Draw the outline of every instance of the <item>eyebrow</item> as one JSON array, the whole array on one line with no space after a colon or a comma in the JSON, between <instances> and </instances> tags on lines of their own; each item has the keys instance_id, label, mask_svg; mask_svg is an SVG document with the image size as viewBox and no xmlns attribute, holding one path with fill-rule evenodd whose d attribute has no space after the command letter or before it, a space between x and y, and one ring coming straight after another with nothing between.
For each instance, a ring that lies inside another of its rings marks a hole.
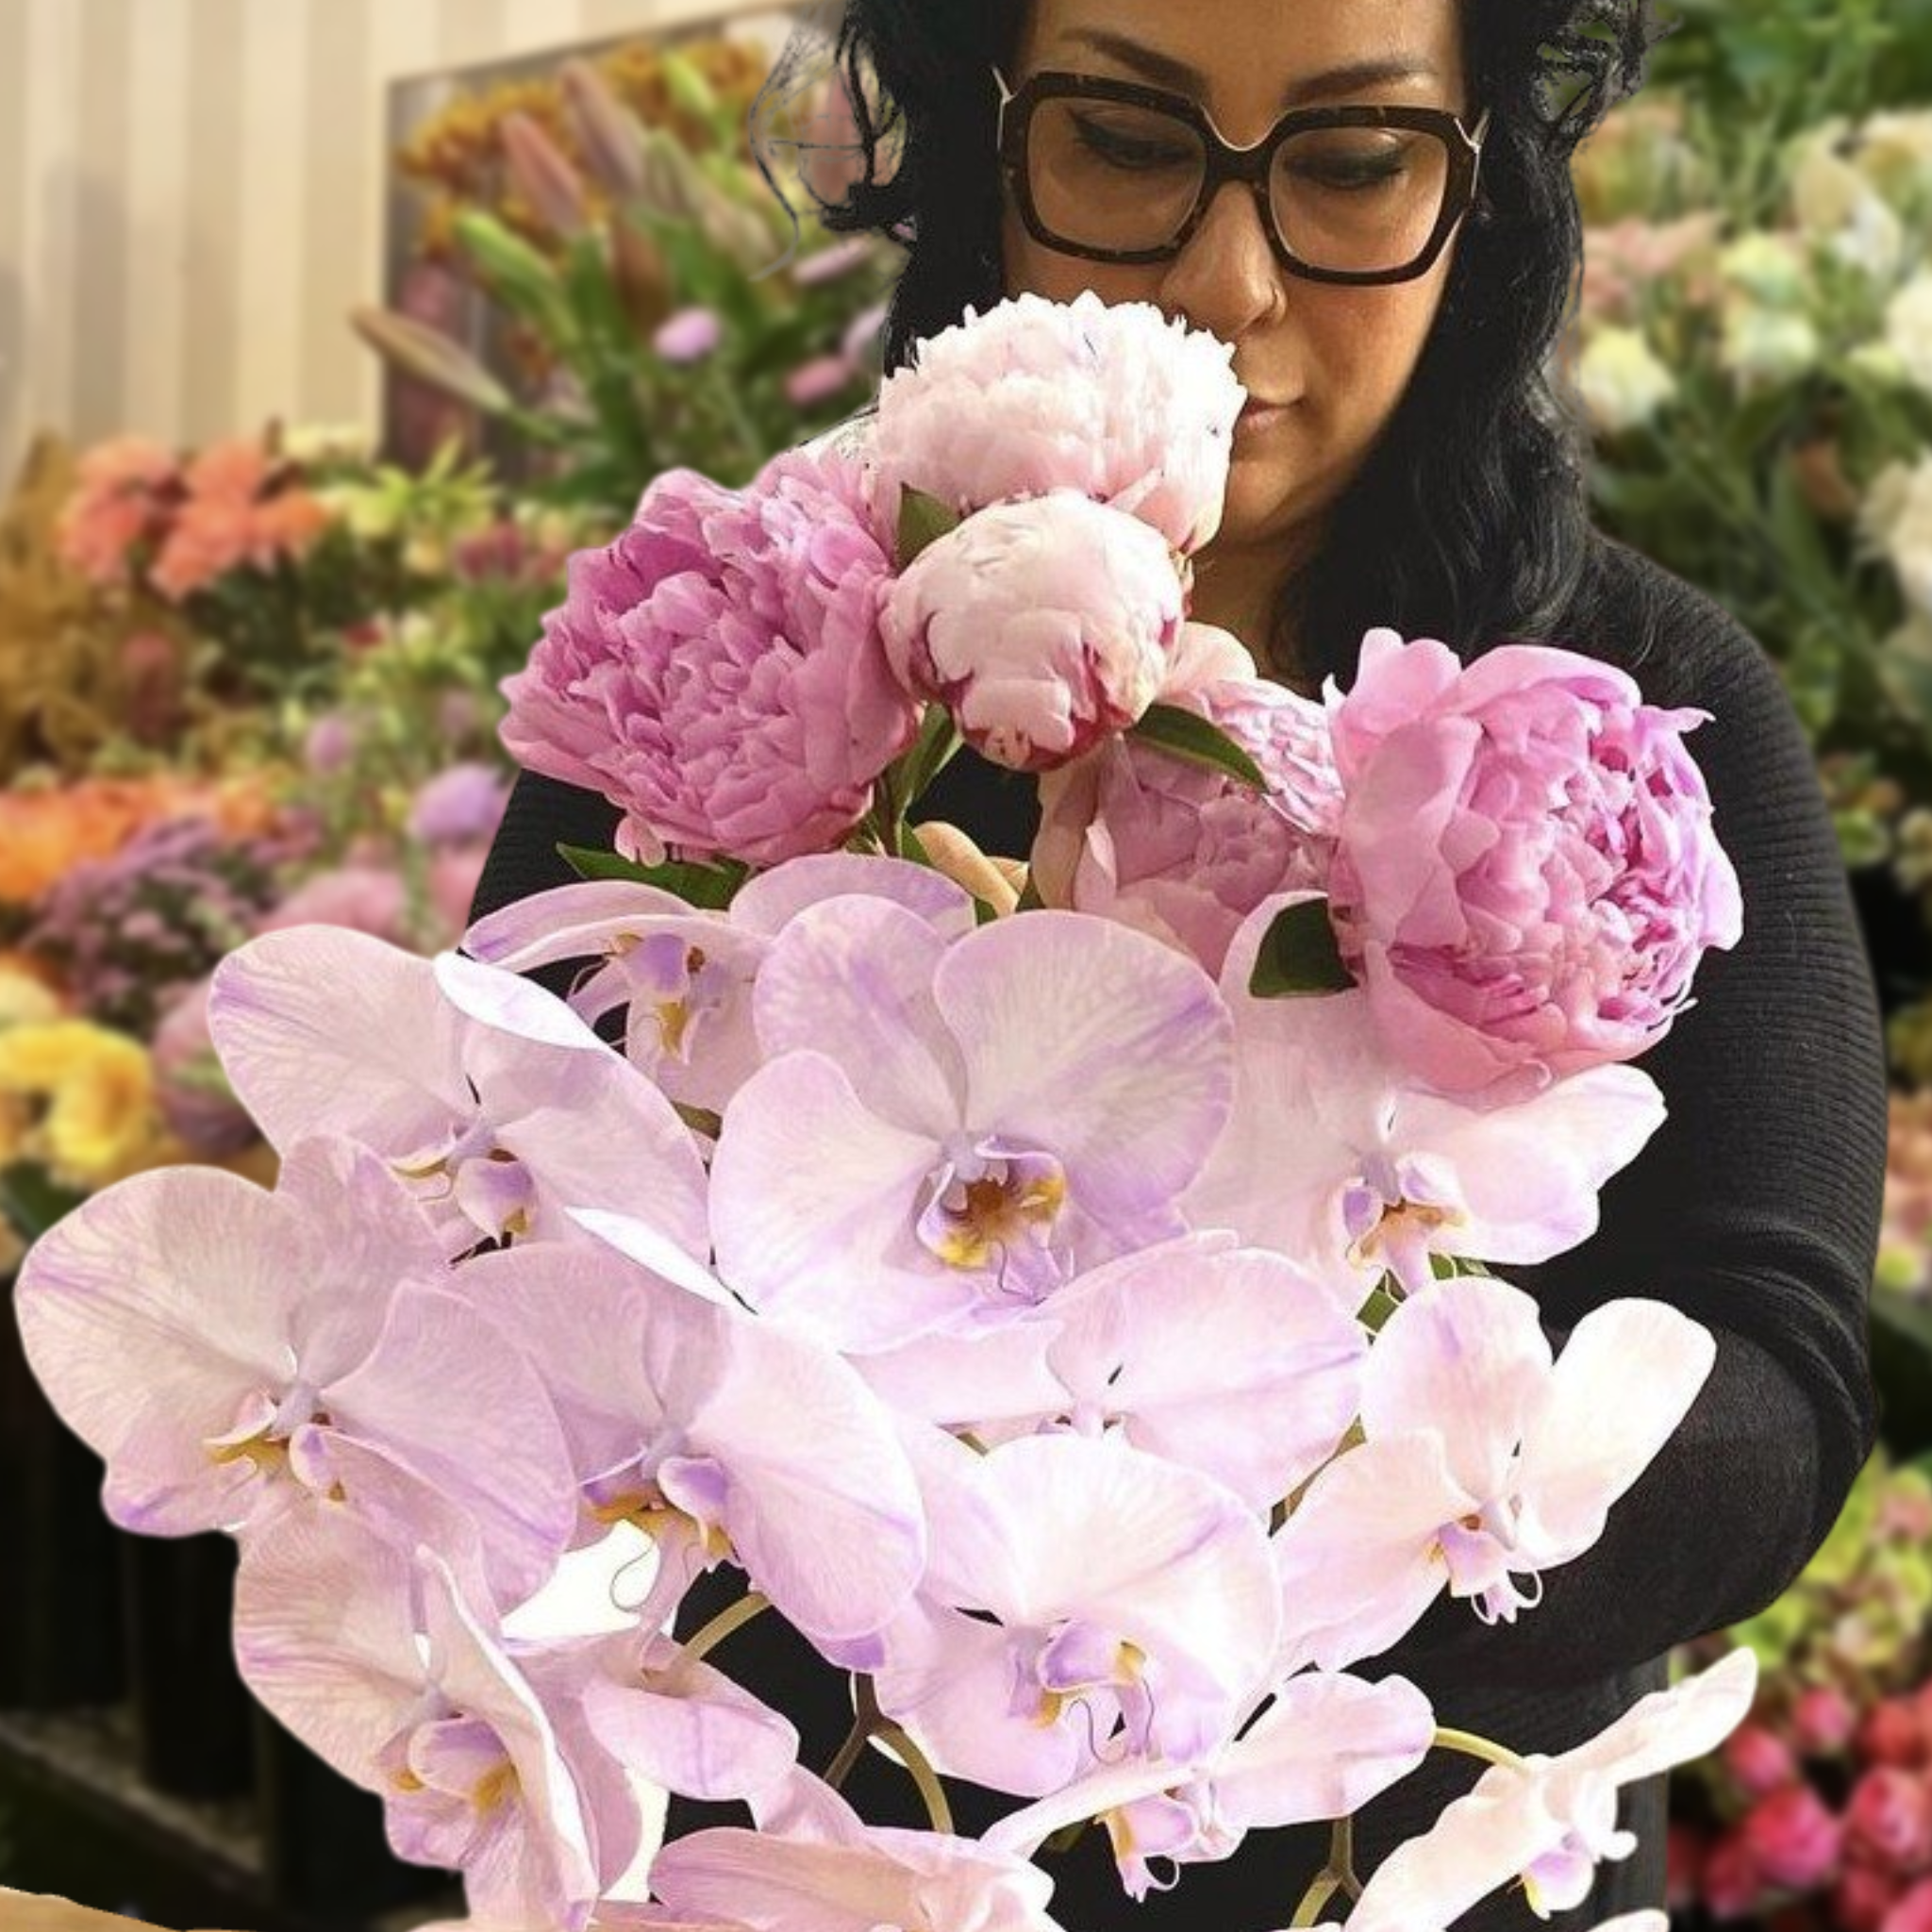
<instances>
[{"instance_id":1,"label":"eyebrow","mask_svg":"<svg viewBox=\"0 0 1932 1932\"><path fill-rule=\"evenodd\" d=\"M1280 102L1285 108L1306 101L1351 93L1377 86L1414 80L1440 78L1439 71L1426 60L1407 54L1352 62L1291 83ZM1207 77L1187 63L1106 28L1077 29L1067 37L1128 65L1158 84L1207 92Z\"/></svg>"}]
</instances>

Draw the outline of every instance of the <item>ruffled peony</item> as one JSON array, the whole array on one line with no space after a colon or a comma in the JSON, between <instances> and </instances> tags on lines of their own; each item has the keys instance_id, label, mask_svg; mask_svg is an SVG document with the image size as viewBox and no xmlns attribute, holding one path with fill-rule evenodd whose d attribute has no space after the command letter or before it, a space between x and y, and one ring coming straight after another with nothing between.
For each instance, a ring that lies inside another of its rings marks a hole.
<instances>
[{"instance_id":1,"label":"ruffled peony","mask_svg":"<svg viewBox=\"0 0 1932 1932\"><path fill-rule=\"evenodd\" d=\"M1100 738L1131 725L1154 700L1165 678L1184 619L1184 591L1166 541L1147 525L1071 491L1057 491L1035 502L1000 504L980 511L925 548L888 591L881 613L885 646L893 670L909 690L947 705L968 742L992 761L1015 770L1044 771L1078 756Z\"/></svg>"},{"instance_id":2,"label":"ruffled peony","mask_svg":"<svg viewBox=\"0 0 1932 1932\"><path fill-rule=\"evenodd\" d=\"M920 709L895 682L879 643L878 605L892 564L867 522L861 474L853 461L827 452L789 451L774 458L744 491L729 491L689 470L673 471L648 487L634 523L610 546L572 556L566 604L550 614L527 667L500 685L510 705L500 737L525 767L602 793L629 816L620 842L653 862L670 846L691 855L725 854L763 865L838 846L872 807L874 779L914 738Z\"/></svg>"},{"instance_id":3,"label":"ruffled peony","mask_svg":"<svg viewBox=\"0 0 1932 1932\"><path fill-rule=\"evenodd\" d=\"M1251 755L1269 781L1266 796L1228 776L1125 736L1100 745L1089 757L1041 776L1041 823L1032 854L1032 874L1044 903L1115 919L1145 930L1190 954L1216 975L1244 917L1274 893L1303 889L1324 891L1342 795L1331 755L1327 716L1321 706L1259 677L1250 655L1232 635L1212 625L1187 624L1160 699L1211 720Z\"/></svg>"},{"instance_id":4,"label":"ruffled peony","mask_svg":"<svg viewBox=\"0 0 1932 1932\"><path fill-rule=\"evenodd\" d=\"M1366 989L1385 1036L1419 1078L1443 1091L1499 1101L1539 1091L1557 1077L1645 1053L1669 1030L1706 948L1735 946L1743 926L1738 877L1713 833L1708 791L1682 739L1708 711L1648 707L1625 673L1576 653L1538 645L1501 646L1464 669L1447 645L1378 628L1365 636L1357 682L1345 697L1327 686L1335 758L1346 794L1330 883L1330 909L1344 960Z\"/></svg>"},{"instance_id":5,"label":"ruffled peony","mask_svg":"<svg viewBox=\"0 0 1932 1932\"><path fill-rule=\"evenodd\" d=\"M874 444L877 506L885 528L895 527L900 486L909 484L967 512L1004 500L1072 490L1138 516L1186 556L1208 542L1221 525L1235 426L1246 394L1231 371L1232 347L1142 303L1108 304L1088 290L1066 305L1024 292L924 341L915 366L890 374L881 384Z\"/></svg>"}]
</instances>

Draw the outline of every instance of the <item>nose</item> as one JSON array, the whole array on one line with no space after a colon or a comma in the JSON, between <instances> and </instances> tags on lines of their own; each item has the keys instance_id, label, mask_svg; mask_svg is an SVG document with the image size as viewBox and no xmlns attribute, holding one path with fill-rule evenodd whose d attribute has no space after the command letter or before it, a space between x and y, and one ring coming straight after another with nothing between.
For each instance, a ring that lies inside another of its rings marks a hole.
<instances>
[{"instance_id":1,"label":"nose","mask_svg":"<svg viewBox=\"0 0 1932 1932\"><path fill-rule=\"evenodd\" d=\"M1285 275L1277 260L1253 190L1244 182L1224 181L1188 243L1170 264L1161 286L1162 306L1169 314L1182 313L1194 326L1206 328L1225 341L1235 341L1258 324L1274 318L1286 301Z\"/></svg>"}]
</instances>

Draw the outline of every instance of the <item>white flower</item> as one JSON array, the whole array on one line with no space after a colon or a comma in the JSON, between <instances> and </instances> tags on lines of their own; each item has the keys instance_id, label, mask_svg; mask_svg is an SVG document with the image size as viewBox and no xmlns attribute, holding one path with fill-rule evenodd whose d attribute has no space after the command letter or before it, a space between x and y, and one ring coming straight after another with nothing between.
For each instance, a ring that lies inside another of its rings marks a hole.
<instances>
[{"instance_id":1,"label":"white flower","mask_svg":"<svg viewBox=\"0 0 1932 1932\"><path fill-rule=\"evenodd\" d=\"M373 453L373 436L364 425L354 423L299 424L284 428L280 441L281 454L297 463L307 465L336 461L353 462L369 460Z\"/></svg>"},{"instance_id":2,"label":"white flower","mask_svg":"<svg viewBox=\"0 0 1932 1932\"><path fill-rule=\"evenodd\" d=\"M1577 381L1594 427L1600 434L1615 436L1648 424L1676 393L1676 380L1657 358L1641 329L1608 325L1596 331L1585 347L1578 365Z\"/></svg>"},{"instance_id":3,"label":"white flower","mask_svg":"<svg viewBox=\"0 0 1932 1932\"><path fill-rule=\"evenodd\" d=\"M1724 370L1740 384L1770 383L1794 379L1808 373L1818 363L1823 346L1817 330L1808 317L1739 294L1725 304L1718 359Z\"/></svg>"},{"instance_id":4,"label":"white flower","mask_svg":"<svg viewBox=\"0 0 1932 1932\"><path fill-rule=\"evenodd\" d=\"M1932 455L1926 455L1911 470L1897 461L1887 466L1873 481L1858 520L1862 554L1886 556L1896 572L1908 603L1920 613L1932 615Z\"/></svg>"},{"instance_id":5,"label":"white flower","mask_svg":"<svg viewBox=\"0 0 1932 1932\"><path fill-rule=\"evenodd\" d=\"M1781 311L1799 311L1807 307L1808 274L1802 247L1790 236L1757 230L1740 237L1721 252L1718 267L1724 281L1733 289L1754 298L1755 303Z\"/></svg>"},{"instance_id":6,"label":"white flower","mask_svg":"<svg viewBox=\"0 0 1932 1932\"><path fill-rule=\"evenodd\" d=\"M1904 258L1904 225L1869 177L1844 158L1841 148L1843 123L1836 121L1807 134L1798 144L1791 180L1792 208L1801 232L1828 246L1837 257L1883 283L1895 278Z\"/></svg>"},{"instance_id":7,"label":"white flower","mask_svg":"<svg viewBox=\"0 0 1932 1932\"><path fill-rule=\"evenodd\" d=\"M1911 382L1932 394L1932 271L1922 270L1894 294L1887 307L1885 322L1885 343L1901 361Z\"/></svg>"},{"instance_id":8,"label":"white flower","mask_svg":"<svg viewBox=\"0 0 1932 1932\"><path fill-rule=\"evenodd\" d=\"M1932 110L1881 112L1864 123L1855 160L1860 171L1892 200L1901 205L1916 192L1932 192Z\"/></svg>"}]
</instances>

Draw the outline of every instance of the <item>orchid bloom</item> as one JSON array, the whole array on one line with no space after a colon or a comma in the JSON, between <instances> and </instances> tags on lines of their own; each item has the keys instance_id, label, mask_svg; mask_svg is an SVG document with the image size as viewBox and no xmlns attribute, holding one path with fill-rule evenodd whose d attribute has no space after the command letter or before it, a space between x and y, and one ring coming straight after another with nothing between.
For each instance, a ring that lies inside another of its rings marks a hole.
<instances>
[{"instance_id":1,"label":"orchid bloom","mask_svg":"<svg viewBox=\"0 0 1932 1932\"><path fill-rule=\"evenodd\" d=\"M882 1634L874 1675L878 1703L942 1769L1004 1790L1043 1795L1094 1763L1131 1754L1189 1757L1221 1739L1271 1663L1278 1613L1261 1520L1229 1489L1117 1440L1050 1434L1008 1441L982 1457L932 1431L918 1460L932 1528L930 1566L913 1605Z\"/></svg>"},{"instance_id":2,"label":"orchid bloom","mask_svg":"<svg viewBox=\"0 0 1932 1932\"><path fill-rule=\"evenodd\" d=\"M570 958L595 959L567 997L573 1010L592 1026L614 1008L627 1008L625 1055L675 1102L720 1113L760 1060L750 1004L751 988L772 941L791 916L822 899L855 893L884 897L918 914L947 937L958 937L975 924L971 899L959 887L927 867L874 855L837 853L798 858L745 881L726 912L697 910L678 896L644 883L621 880L584 881L553 889L500 908L470 926L463 948L477 960L521 974Z\"/></svg>"},{"instance_id":3,"label":"orchid bloom","mask_svg":"<svg viewBox=\"0 0 1932 1932\"><path fill-rule=\"evenodd\" d=\"M1247 990L1257 953L1276 913L1317 896L1295 891L1270 898L1246 921L1230 947L1221 984L1236 1027L1236 1095L1232 1121L1181 1205L1194 1225L1230 1225L1255 1245L1281 1249L1317 1270L1351 1307L1358 1307L1387 1270L1411 1293L1433 1280L1433 1256L1465 1257L1501 1264L1539 1262L1581 1244L1597 1227L1599 1192L1607 1180L1635 1158L1666 1116L1662 1097L1651 1076L1631 1066L1603 1067L1564 1078L1529 1100L1481 1108L1422 1090L1385 1045L1365 993L1357 989L1322 995L1258 999Z\"/></svg>"},{"instance_id":4,"label":"orchid bloom","mask_svg":"<svg viewBox=\"0 0 1932 1932\"><path fill-rule=\"evenodd\" d=\"M188 1166L137 1174L82 1204L29 1251L15 1294L24 1344L37 1377L65 1422L107 1461L104 1506L122 1528L158 1537L256 1530L288 1505L340 1494L378 1513L413 1510L409 1488L474 1521L486 1551L492 1592L517 1603L545 1582L573 1528L574 1500L566 1442L541 1376L520 1352L460 1296L428 1222L378 1157L346 1140L312 1138L291 1146L273 1193L225 1171ZM349 1475L347 1445L380 1453ZM453 1412L465 1418L459 1439L440 1420Z\"/></svg>"},{"instance_id":5,"label":"orchid bloom","mask_svg":"<svg viewBox=\"0 0 1932 1932\"><path fill-rule=\"evenodd\" d=\"M1431 1829L1394 1848L1366 1883L1348 1922L1348 1932L1416 1932L1417 1927L1452 1924L1477 1901L1519 1879L1530 1907L1542 1919L1580 1905L1590 1892L1600 1862L1626 1857L1638 1847L1635 1834L1616 1827L1618 1790L1710 1754L1749 1712L1758 1677L1756 1655L1746 1648L1734 1651L1701 1673L1641 1698L1598 1736L1569 1751L1491 1765L1470 1792L1449 1804Z\"/></svg>"},{"instance_id":6,"label":"orchid bloom","mask_svg":"<svg viewBox=\"0 0 1932 1932\"><path fill-rule=\"evenodd\" d=\"M760 1311L810 1324L835 1347L862 1355L937 1331L993 1328L1031 1311L1085 1267L1184 1230L1173 1200L1198 1171L1226 1116L1233 1074L1227 1010L1205 973L1147 936L1071 914L1042 911L985 925L952 942L918 915L883 900L846 896L808 908L782 930L758 975L753 1011L767 1061L733 1099L711 1170L711 1223L720 1276Z\"/></svg>"},{"instance_id":7,"label":"orchid bloom","mask_svg":"<svg viewBox=\"0 0 1932 1932\"><path fill-rule=\"evenodd\" d=\"M1236 1852L1249 1830L1338 1819L1350 1815L1423 1763L1437 1730L1432 1707L1418 1688L1397 1675L1374 1683L1344 1674L1309 1673L1280 1686L1263 1714L1207 1758L1192 1766L1158 1760L1100 1768L1039 1802L998 1820L983 1836L988 1845L1029 1857L1052 1833L1081 1820L1095 1819L1108 1831L1124 1890L1138 1901L1153 1890L1172 1890L1179 1876L1157 1884L1151 1866L1157 1858L1175 1865L1221 1860Z\"/></svg>"},{"instance_id":8,"label":"orchid bloom","mask_svg":"<svg viewBox=\"0 0 1932 1932\"><path fill-rule=\"evenodd\" d=\"M651 1627L663 1621L698 1572L727 1558L742 1564L754 1584L807 1636L834 1641L870 1635L900 1609L920 1579L925 1559L925 1521L918 1488L890 1415L848 1363L812 1340L670 1282L613 1251L533 1246L477 1257L458 1273L475 1307L525 1353L543 1377L568 1437L584 1508L579 1537L601 1538L618 1522L635 1523L658 1546L658 1573L639 1621Z\"/></svg>"},{"instance_id":9,"label":"orchid bloom","mask_svg":"<svg viewBox=\"0 0 1932 1932\"><path fill-rule=\"evenodd\" d=\"M335 1132L371 1146L417 1189L455 1260L484 1241L584 1240L563 1210L577 1204L643 1215L692 1254L706 1254L703 1162L696 1143L666 1097L556 997L514 974L446 953L432 962L350 930L308 925L256 938L217 967L209 999L208 1028L231 1085L278 1152L305 1132Z\"/></svg>"},{"instance_id":10,"label":"orchid bloom","mask_svg":"<svg viewBox=\"0 0 1932 1932\"><path fill-rule=\"evenodd\" d=\"M625 1872L640 1841L641 1815L634 1797L607 1769L591 1783L605 1802L595 1808L559 1743L557 1728L483 1607L471 1600L453 1568L426 1544L410 1553L375 1534L344 1509L334 1507L285 1517L245 1546L236 1583L236 1656L243 1680L277 1720L354 1782L383 1798L390 1846L405 1860L461 1870L470 1900L483 1915L526 1916L546 1926L582 1932L602 1891Z\"/></svg>"},{"instance_id":11,"label":"orchid bloom","mask_svg":"<svg viewBox=\"0 0 1932 1932\"><path fill-rule=\"evenodd\" d=\"M1708 1329L1663 1301L1632 1297L1611 1300L1584 1316L1555 1360L1533 1298L1501 1280L1471 1276L1439 1281L1399 1304L1381 1329L1362 1378L1362 1443L1344 1452L1317 1475L1274 1540L1283 1585L1286 1673L1311 1661L1327 1670L1379 1654L1415 1624L1444 1585L1475 1602L1485 1622L1507 1621L1541 1601L1540 1572L1574 1560L1600 1538L1609 1507L1630 1488L1681 1422L1709 1373L1717 1348ZM1514 1580L1521 1574L1539 1585L1530 1596Z\"/></svg>"}]
</instances>

